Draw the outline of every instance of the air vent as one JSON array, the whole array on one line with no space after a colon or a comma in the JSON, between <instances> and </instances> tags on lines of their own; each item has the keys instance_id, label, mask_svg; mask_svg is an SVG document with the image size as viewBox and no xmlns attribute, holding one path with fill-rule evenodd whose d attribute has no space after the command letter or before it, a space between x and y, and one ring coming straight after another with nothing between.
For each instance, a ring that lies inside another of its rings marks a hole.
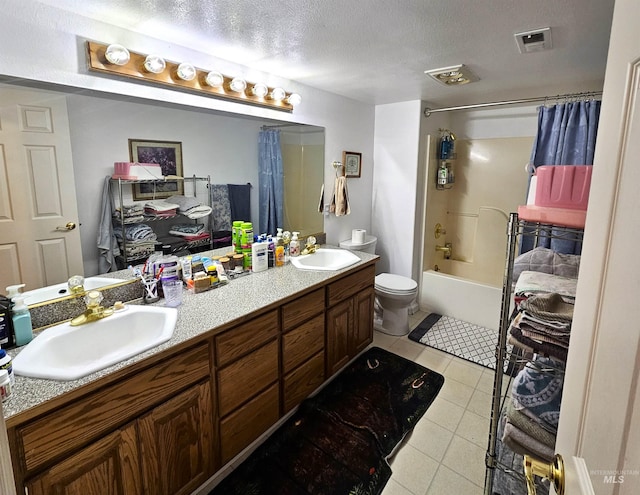
<instances>
[{"instance_id":1,"label":"air vent","mask_svg":"<svg viewBox=\"0 0 640 495\"><path fill-rule=\"evenodd\" d=\"M537 52L550 49L552 48L551 28L548 27L514 34L520 53L528 53Z\"/></svg>"},{"instance_id":2,"label":"air vent","mask_svg":"<svg viewBox=\"0 0 640 495\"><path fill-rule=\"evenodd\" d=\"M463 64L459 65L425 71L423 72L442 84L449 86L460 85L480 80L468 67Z\"/></svg>"}]
</instances>

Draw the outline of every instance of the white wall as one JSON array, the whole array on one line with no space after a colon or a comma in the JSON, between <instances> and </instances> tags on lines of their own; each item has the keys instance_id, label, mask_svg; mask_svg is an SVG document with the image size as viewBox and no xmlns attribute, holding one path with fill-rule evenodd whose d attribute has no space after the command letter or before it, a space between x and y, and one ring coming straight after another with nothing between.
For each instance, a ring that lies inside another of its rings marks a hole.
<instances>
[{"instance_id":1,"label":"white wall","mask_svg":"<svg viewBox=\"0 0 640 495\"><path fill-rule=\"evenodd\" d=\"M378 265L378 272L388 272L408 277L412 277L412 264L415 229L416 201L420 136L421 102L418 100L407 102L377 106L375 110L375 131L374 160L376 165L373 181L373 196L372 209L373 217L371 234L378 238L377 253L382 257Z\"/></svg>"},{"instance_id":2,"label":"white wall","mask_svg":"<svg viewBox=\"0 0 640 495\"><path fill-rule=\"evenodd\" d=\"M328 202L333 185L334 172L331 166L332 160L342 160L342 150L362 152L362 178L349 180L351 215L344 217L325 217L325 228L328 242L335 243L350 237L352 227L370 229L373 162L374 107L268 74L261 74L211 55L148 37L98 21L67 13L54 7L38 4L30 0L4 0L0 23L0 70L7 79L19 78L130 96L228 112L233 114L315 125L325 127L325 184ZM89 72L86 65L85 40L93 40L106 43L119 42L136 52L161 54L168 60L189 60L198 67L218 67L224 73L244 76L249 81L262 79L272 86L279 85L302 96L304 102L291 113L282 112L128 81Z\"/></svg>"}]
</instances>

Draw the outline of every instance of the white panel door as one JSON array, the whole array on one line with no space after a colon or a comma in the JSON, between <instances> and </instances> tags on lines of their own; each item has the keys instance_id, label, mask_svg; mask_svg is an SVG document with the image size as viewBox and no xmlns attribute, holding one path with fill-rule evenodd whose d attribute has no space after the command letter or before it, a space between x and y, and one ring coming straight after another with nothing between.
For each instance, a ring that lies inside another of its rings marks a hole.
<instances>
[{"instance_id":1,"label":"white panel door","mask_svg":"<svg viewBox=\"0 0 640 495\"><path fill-rule=\"evenodd\" d=\"M83 274L83 268L67 110L65 97L55 93L32 89L18 88L8 85L0 85L0 293L8 284L27 283L27 290L66 281L72 274Z\"/></svg>"}]
</instances>

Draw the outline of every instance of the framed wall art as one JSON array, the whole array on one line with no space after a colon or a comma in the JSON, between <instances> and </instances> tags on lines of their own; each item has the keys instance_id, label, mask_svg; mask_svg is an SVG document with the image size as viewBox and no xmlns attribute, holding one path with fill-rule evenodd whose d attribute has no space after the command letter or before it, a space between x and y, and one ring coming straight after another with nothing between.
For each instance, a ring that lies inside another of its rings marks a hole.
<instances>
[{"instance_id":1,"label":"framed wall art","mask_svg":"<svg viewBox=\"0 0 640 495\"><path fill-rule=\"evenodd\" d=\"M361 177L361 158L362 154L357 152L347 151L343 151L343 162L345 169L345 177L354 177L358 178Z\"/></svg>"},{"instance_id":2,"label":"framed wall art","mask_svg":"<svg viewBox=\"0 0 640 495\"><path fill-rule=\"evenodd\" d=\"M183 178L182 147L181 142L129 139L129 152L131 162L140 163L151 163L160 165L163 177L169 177L162 182L151 181L134 185L133 196L134 201L153 199L165 199L171 196L184 193L184 185L182 180L167 180L173 177Z\"/></svg>"}]
</instances>

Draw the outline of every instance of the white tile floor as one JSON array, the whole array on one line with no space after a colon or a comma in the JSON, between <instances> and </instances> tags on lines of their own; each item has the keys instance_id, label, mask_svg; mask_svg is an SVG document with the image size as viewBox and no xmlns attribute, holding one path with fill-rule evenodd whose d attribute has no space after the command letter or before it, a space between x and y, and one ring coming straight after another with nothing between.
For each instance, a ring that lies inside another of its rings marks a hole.
<instances>
[{"instance_id":1,"label":"white tile floor","mask_svg":"<svg viewBox=\"0 0 640 495\"><path fill-rule=\"evenodd\" d=\"M453 494L482 495L485 475L485 452L487 447L493 378L492 370L412 341L405 337L394 337L375 331L373 345L383 348L412 360L444 375L445 383L435 400L391 462L393 474L381 495L449 495ZM412 329L426 317L425 313L419 312L411 316Z\"/></svg>"}]
</instances>

